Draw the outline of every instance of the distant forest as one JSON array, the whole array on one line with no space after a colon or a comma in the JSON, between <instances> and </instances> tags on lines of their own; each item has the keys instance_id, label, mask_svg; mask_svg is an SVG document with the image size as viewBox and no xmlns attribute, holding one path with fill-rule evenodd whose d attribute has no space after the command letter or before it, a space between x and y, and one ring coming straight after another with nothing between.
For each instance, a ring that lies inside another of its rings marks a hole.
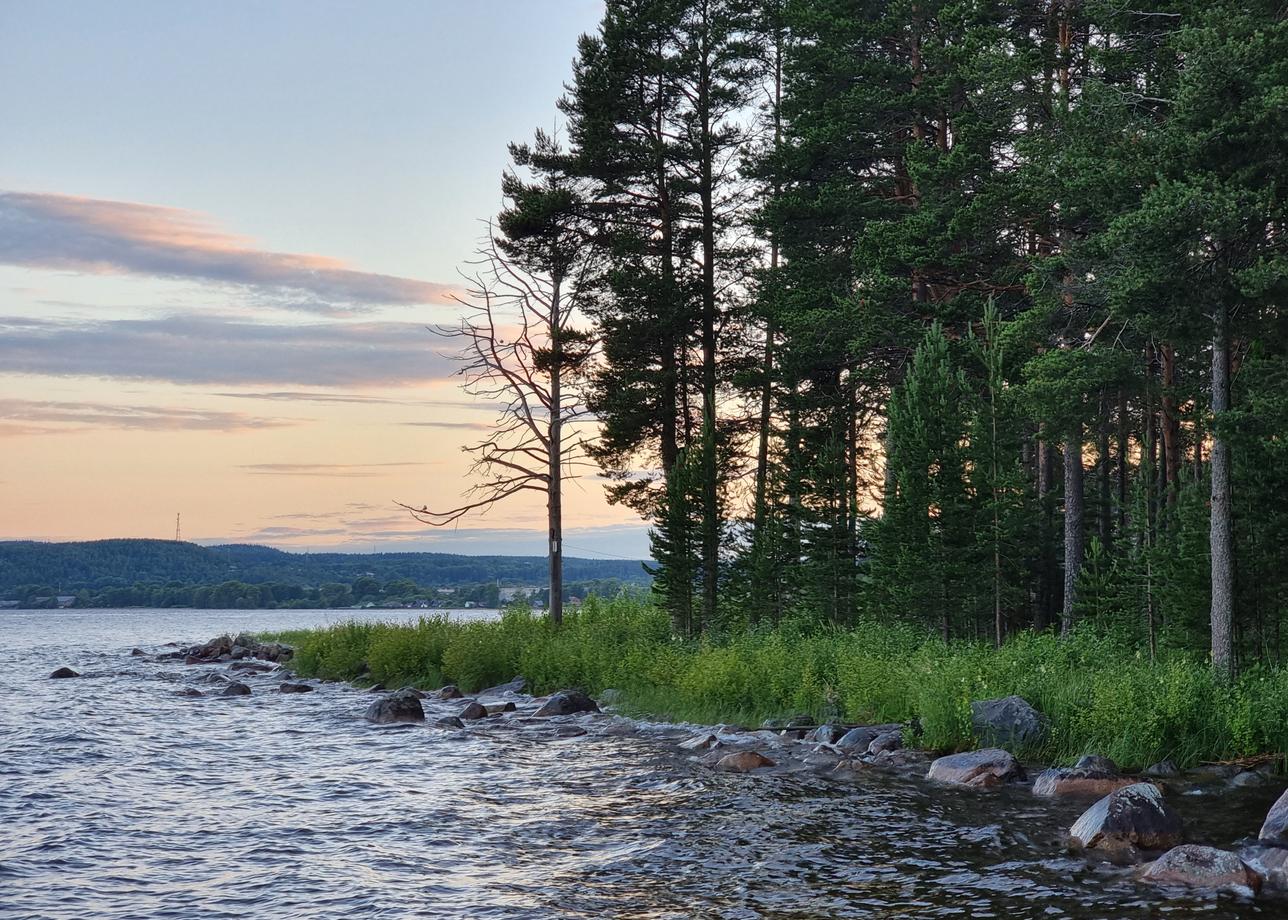
<instances>
[{"instance_id":1,"label":"distant forest","mask_svg":"<svg viewBox=\"0 0 1288 920\"><path fill-rule=\"evenodd\" d=\"M234 544L208 547L175 541L121 539L69 543L0 542L0 598L30 603L36 598L78 595L77 605L227 607L301 605L338 606L448 597L489 605L495 604L502 589L541 585L545 576L545 557L499 556L467 556L435 553L319 554L291 553L263 546ZM623 586L649 584L649 577L640 561L567 559L569 595L614 593Z\"/></svg>"}]
</instances>

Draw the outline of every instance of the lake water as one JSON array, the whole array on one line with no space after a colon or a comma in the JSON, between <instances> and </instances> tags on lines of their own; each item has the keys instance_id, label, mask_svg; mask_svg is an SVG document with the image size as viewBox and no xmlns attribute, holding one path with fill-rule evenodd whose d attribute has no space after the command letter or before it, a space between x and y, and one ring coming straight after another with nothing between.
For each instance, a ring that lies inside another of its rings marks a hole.
<instances>
[{"instance_id":1,"label":"lake water","mask_svg":"<svg viewBox=\"0 0 1288 920\"><path fill-rule=\"evenodd\" d=\"M376 727L361 719L371 695L334 683L305 694L274 693L280 677L251 675L252 696L184 698L175 693L216 667L130 657L130 648L202 641L218 634L314 625L346 618L415 616L415 611L0 611L0 918L755 918L1043 918L1288 916L1284 901L1245 901L1230 895L1173 897L1140 885L1124 870L1065 853L1062 835L1087 803L1045 802L1016 787L994 792L959 791L869 770L844 779L806 768L756 775L719 775L677 746L687 731L610 716L568 717L588 733L561 739L554 722L505 715L453 731L424 726ZM1192 840L1226 846L1254 833L1281 786L1175 799ZM426 702L429 718L459 710L460 703ZM46 680L62 664L83 672L80 680Z\"/></svg>"}]
</instances>

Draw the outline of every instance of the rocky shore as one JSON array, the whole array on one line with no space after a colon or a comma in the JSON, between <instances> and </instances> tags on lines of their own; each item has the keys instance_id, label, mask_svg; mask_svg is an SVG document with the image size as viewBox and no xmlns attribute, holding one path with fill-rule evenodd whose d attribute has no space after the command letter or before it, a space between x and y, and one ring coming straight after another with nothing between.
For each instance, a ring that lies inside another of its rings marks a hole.
<instances>
[{"instance_id":1,"label":"rocky shore","mask_svg":"<svg viewBox=\"0 0 1288 920\"><path fill-rule=\"evenodd\" d=\"M1022 763L1012 752L1037 748L1049 730L1044 717L1023 699L1008 697L972 703L972 725L980 749L941 755L918 749L917 726L897 723L865 725L819 724L805 715L752 728L732 725L676 726L664 736L678 754L715 773L755 775L800 771L830 774L840 782L874 770L942 789L944 794L990 795L1005 787L1039 799L1086 802L1087 808L1068 829L1066 850L1090 861L1103 860L1129 867L1140 883L1170 890L1226 890L1247 897L1288 895L1288 791L1272 805L1259 831L1229 849L1219 849L1188 838L1184 821L1169 802L1179 796L1282 783L1277 756L1232 763L1206 764L1184 772L1166 760L1131 775L1107 758L1090 752L1070 768ZM476 724L536 728L556 739L575 738L596 727L591 720L611 720L612 733L630 733L639 724L611 712L617 693L605 690L598 701L573 687L544 696L531 696L523 676L509 682L468 696L454 685L432 688L370 686L353 714L377 727L426 727L442 731L469 731ZM290 665L294 650L244 634L186 647L170 645L149 653L135 648L131 655L193 666L189 684L176 694L186 698L251 696L258 693L301 694L313 691L320 681L297 679ZM54 680L82 677L77 671L63 666L48 676Z\"/></svg>"}]
</instances>

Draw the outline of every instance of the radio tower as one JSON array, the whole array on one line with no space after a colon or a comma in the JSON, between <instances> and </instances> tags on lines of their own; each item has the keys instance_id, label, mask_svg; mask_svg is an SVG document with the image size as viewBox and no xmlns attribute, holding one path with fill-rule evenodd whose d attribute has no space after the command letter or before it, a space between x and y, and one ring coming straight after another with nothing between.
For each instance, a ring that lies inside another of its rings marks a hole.
<instances>
[{"instance_id":1,"label":"radio tower","mask_svg":"<svg viewBox=\"0 0 1288 920\"><path fill-rule=\"evenodd\" d=\"M178 512L176 515L175 542L181 542L180 515Z\"/></svg>"}]
</instances>

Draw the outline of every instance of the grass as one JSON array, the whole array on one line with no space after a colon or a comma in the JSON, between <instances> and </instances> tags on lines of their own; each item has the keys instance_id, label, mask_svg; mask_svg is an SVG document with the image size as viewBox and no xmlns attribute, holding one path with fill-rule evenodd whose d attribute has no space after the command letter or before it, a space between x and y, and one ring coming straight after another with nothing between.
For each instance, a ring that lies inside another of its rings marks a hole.
<instances>
[{"instance_id":1,"label":"grass","mask_svg":"<svg viewBox=\"0 0 1288 920\"><path fill-rule=\"evenodd\" d=\"M568 614L561 630L527 611L510 611L494 622L456 622L428 616L415 623L345 623L323 629L276 634L273 638L296 645L296 668L305 676L352 680L367 670L372 680L391 686L435 687L450 681L471 692L523 673L538 693L575 685L593 694L611 687L620 692L620 708L630 714L671 720L757 724L765 718L801 714L859 722L911 721L920 726L922 746L943 751L971 748L970 701L1017 693L1047 715L1051 729L1041 748L1016 753L1065 764L1087 753L1103 754L1132 769L1169 757L1183 767L1197 762L1288 750L1288 669L1254 668L1229 685L1218 681L1202 659L1176 651L1152 661L1122 641L1085 628L1064 639L1048 634L1018 635L999 649L971 642L944 643L910 627L867 623L846 630L796 623L691 642L673 638L666 614L644 601L625 599L591 602Z\"/></svg>"}]
</instances>

